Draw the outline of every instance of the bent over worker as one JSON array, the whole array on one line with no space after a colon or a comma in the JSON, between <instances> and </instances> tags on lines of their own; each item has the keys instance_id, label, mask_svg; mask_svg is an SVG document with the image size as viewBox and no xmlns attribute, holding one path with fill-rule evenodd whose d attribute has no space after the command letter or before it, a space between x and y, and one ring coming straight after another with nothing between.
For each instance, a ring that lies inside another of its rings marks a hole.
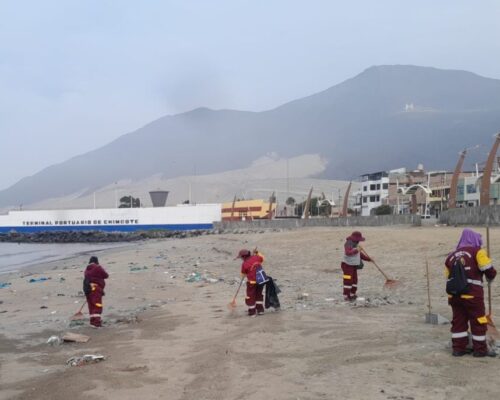
<instances>
[{"instance_id":1,"label":"bent over worker","mask_svg":"<svg viewBox=\"0 0 500 400\"><path fill-rule=\"evenodd\" d=\"M247 277L246 297L245 302L248 307L248 315L251 316L264 313L263 296L263 291L264 285L258 285L256 279L257 268L261 266L264 261L264 258L258 251L254 250L253 255L248 249L241 249L236 258L240 258L243 260L241 269L242 278Z\"/></svg>"},{"instance_id":2,"label":"bent over worker","mask_svg":"<svg viewBox=\"0 0 500 400\"><path fill-rule=\"evenodd\" d=\"M372 261L372 259L362 252L358 246L360 241L365 241L365 239L359 231L354 231L349 237L347 237L344 246L344 257L341 266L343 273L343 292L344 300L349 301L353 301L358 297L356 296L358 280L357 271L363 267L362 260L367 261Z\"/></svg>"},{"instance_id":3,"label":"bent over worker","mask_svg":"<svg viewBox=\"0 0 500 400\"><path fill-rule=\"evenodd\" d=\"M104 296L105 281L109 276L108 274L100 264L99 266L98 257L92 256L89 261L89 265L86 268L84 275L87 286L86 295L90 318L90 324L94 327L102 327L101 315L103 311L102 297Z\"/></svg>"},{"instance_id":4,"label":"bent over worker","mask_svg":"<svg viewBox=\"0 0 500 400\"><path fill-rule=\"evenodd\" d=\"M462 356L467 354L466 347L468 343L468 334L469 324L472 337L473 357L496 356L495 352L488 349L486 341L487 319L485 312L483 284L483 274L489 283L495 278L496 273L488 254L482 247L482 238L480 234L467 228L463 231L456 249L448 255L445 261L445 273L448 278L456 261L460 260L465 272L469 288L466 294L454 295L448 295L448 301L452 309L453 316L451 329L453 356Z\"/></svg>"}]
</instances>

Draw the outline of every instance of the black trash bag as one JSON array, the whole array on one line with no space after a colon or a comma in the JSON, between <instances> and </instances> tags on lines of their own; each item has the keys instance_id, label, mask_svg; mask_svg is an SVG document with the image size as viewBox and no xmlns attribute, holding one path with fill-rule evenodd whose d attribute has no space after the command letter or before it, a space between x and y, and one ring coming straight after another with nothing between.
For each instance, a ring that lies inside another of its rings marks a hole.
<instances>
[{"instance_id":1,"label":"black trash bag","mask_svg":"<svg viewBox=\"0 0 500 400\"><path fill-rule=\"evenodd\" d=\"M278 295L281 291L277 285L275 283L272 277L271 276L267 276L268 280L266 284L265 293L265 308L267 309L271 307L278 309L280 308L280 302L278 296Z\"/></svg>"}]
</instances>

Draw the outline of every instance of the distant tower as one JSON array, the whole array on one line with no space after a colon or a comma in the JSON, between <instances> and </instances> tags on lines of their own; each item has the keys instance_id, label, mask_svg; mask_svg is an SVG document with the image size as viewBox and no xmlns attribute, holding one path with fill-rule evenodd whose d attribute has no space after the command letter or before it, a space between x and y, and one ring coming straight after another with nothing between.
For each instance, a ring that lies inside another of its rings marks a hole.
<instances>
[{"instance_id":1,"label":"distant tower","mask_svg":"<svg viewBox=\"0 0 500 400\"><path fill-rule=\"evenodd\" d=\"M149 192L153 207L164 207L169 193L169 191L162 191L158 190L160 191L151 191Z\"/></svg>"}]
</instances>

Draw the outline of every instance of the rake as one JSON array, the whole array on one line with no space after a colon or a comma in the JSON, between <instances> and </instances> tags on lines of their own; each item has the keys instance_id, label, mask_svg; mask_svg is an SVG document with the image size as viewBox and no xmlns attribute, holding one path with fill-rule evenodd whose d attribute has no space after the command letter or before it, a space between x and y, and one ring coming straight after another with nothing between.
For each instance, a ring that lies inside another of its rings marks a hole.
<instances>
[{"instance_id":1,"label":"rake","mask_svg":"<svg viewBox=\"0 0 500 400\"><path fill-rule=\"evenodd\" d=\"M69 319L72 320L81 320L85 318L82 312L82 311L84 307L87 303L87 299L82 305L77 313L76 313Z\"/></svg>"},{"instance_id":2,"label":"rake","mask_svg":"<svg viewBox=\"0 0 500 400\"><path fill-rule=\"evenodd\" d=\"M372 260L373 261L371 261L384 277L386 281L384 285L385 288L391 288L391 289L395 288L401 284L401 282L397 280L391 279L388 277L378 265L367 253L362 247L358 245L358 247L363 254Z\"/></svg>"}]
</instances>

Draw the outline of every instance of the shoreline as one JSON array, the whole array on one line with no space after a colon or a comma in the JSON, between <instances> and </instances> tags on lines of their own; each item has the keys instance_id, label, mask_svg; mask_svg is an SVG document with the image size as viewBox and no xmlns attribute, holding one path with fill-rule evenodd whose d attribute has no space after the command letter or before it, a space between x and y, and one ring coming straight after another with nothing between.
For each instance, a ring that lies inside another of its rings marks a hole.
<instances>
[{"instance_id":1,"label":"shoreline","mask_svg":"<svg viewBox=\"0 0 500 400\"><path fill-rule=\"evenodd\" d=\"M93 247L87 250L76 250L59 256L57 255L41 255L34 259L16 264L11 268L15 269L6 269L10 267L0 267L0 276L4 276L6 274L19 272L27 269L41 267L42 269L44 265L52 263L59 262L74 258L92 254L94 252L98 253L117 248L122 248L135 245L137 242L126 242L122 243L74 243L23 243L19 245L31 245L42 246L49 245L56 246L73 246L82 248L86 246ZM22 253L18 256L21 258ZM0 246L4 243L0 243Z\"/></svg>"}]
</instances>

